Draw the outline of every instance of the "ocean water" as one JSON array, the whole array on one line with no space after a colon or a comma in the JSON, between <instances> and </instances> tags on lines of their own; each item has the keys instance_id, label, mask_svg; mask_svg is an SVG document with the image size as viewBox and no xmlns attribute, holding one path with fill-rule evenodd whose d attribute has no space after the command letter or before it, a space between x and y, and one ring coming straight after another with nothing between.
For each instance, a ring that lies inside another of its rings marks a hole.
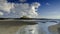
<instances>
[{"instance_id":1,"label":"ocean water","mask_svg":"<svg viewBox=\"0 0 60 34\"><path fill-rule=\"evenodd\" d=\"M39 24L31 25L27 25L23 28L20 30L19 30L18 34L52 34L48 29L48 27L54 25L58 24L59 23L51 22L42 23L40 22L36 22Z\"/></svg>"}]
</instances>

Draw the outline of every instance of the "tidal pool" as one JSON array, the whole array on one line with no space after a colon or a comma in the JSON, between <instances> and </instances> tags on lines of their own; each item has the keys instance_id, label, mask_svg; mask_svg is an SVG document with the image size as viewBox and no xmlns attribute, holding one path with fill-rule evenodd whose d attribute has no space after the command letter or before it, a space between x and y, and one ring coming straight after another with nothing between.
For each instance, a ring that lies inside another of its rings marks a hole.
<instances>
[{"instance_id":1,"label":"tidal pool","mask_svg":"<svg viewBox=\"0 0 60 34\"><path fill-rule=\"evenodd\" d=\"M58 24L59 23L49 22L44 23L38 22L37 23L39 24L31 25L27 25L24 27L23 27L19 30L18 30L17 34L52 34L48 29L48 27L54 25Z\"/></svg>"}]
</instances>

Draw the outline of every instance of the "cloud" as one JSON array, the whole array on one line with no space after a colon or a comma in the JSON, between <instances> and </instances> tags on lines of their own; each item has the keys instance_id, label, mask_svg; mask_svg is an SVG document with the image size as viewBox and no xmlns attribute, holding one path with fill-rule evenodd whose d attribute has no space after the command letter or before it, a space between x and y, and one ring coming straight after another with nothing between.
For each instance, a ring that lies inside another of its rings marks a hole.
<instances>
[{"instance_id":1,"label":"cloud","mask_svg":"<svg viewBox=\"0 0 60 34\"><path fill-rule=\"evenodd\" d=\"M3 12L0 12L0 16L4 15L3 14Z\"/></svg>"},{"instance_id":2,"label":"cloud","mask_svg":"<svg viewBox=\"0 0 60 34\"><path fill-rule=\"evenodd\" d=\"M47 6L51 5L49 4L51 3L46 3Z\"/></svg>"},{"instance_id":3,"label":"cloud","mask_svg":"<svg viewBox=\"0 0 60 34\"><path fill-rule=\"evenodd\" d=\"M37 3L32 3L31 5L27 3L21 3L19 4L15 4L13 9L12 10L13 14L14 12L14 16L20 16L18 17L27 16L32 18L36 18L38 15L38 13L37 13L35 8L39 8L37 7L41 4Z\"/></svg>"},{"instance_id":4,"label":"cloud","mask_svg":"<svg viewBox=\"0 0 60 34\"><path fill-rule=\"evenodd\" d=\"M28 0L18 0L21 2L26 2Z\"/></svg>"},{"instance_id":5,"label":"cloud","mask_svg":"<svg viewBox=\"0 0 60 34\"><path fill-rule=\"evenodd\" d=\"M6 0L0 0L0 2L6 2Z\"/></svg>"},{"instance_id":6,"label":"cloud","mask_svg":"<svg viewBox=\"0 0 60 34\"><path fill-rule=\"evenodd\" d=\"M15 7L13 5L15 4L11 3L7 3L7 0L0 0L0 11L1 15L0 13L1 16L0 17L5 17L6 14L7 15L11 12L11 8ZM6 16L6 17L7 17L8 16Z\"/></svg>"},{"instance_id":7,"label":"cloud","mask_svg":"<svg viewBox=\"0 0 60 34\"><path fill-rule=\"evenodd\" d=\"M45 18L54 19L60 19L60 15L51 15L49 16L44 16L41 18ZM51 16L52 16L52 17L51 18Z\"/></svg>"},{"instance_id":8,"label":"cloud","mask_svg":"<svg viewBox=\"0 0 60 34\"><path fill-rule=\"evenodd\" d=\"M47 18L56 19L60 19L60 13L57 11L50 11L52 12L47 12L47 14L42 15L41 18Z\"/></svg>"},{"instance_id":9,"label":"cloud","mask_svg":"<svg viewBox=\"0 0 60 34\"><path fill-rule=\"evenodd\" d=\"M36 11L37 11L37 9L40 6L40 3L37 2L34 2L32 4L29 4L29 3L20 3L18 4L18 3L15 4L15 3L7 3L7 1L6 0L2 0L2 1L0 0L1 2L0 2L0 13L1 13L0 15L2 15L3 16L4 15L4 19L6 17L6 18L19 18L23 16L27 16L32 18L38 17L38 13ZM22 2L22 1L26 1L26 0L20 0ZM4 13L4 14L3 14Z\"/></svg>"},{"instance_id":10,"label":"cloud","mask_svg":"<svg viewBox=\"0 0 60 34\"><path fill-rule=\"evenodd\" d=\"M32 3L31 6L34 6L36 8L38 8L40 5L40 3L36 2Z\"/></svg>"},{"instance_id":11,"label":"cloud","mask_svg":"<svg viewBox=\"0 0 60 34\"><path fill-rule=\"evenodd\" d=\"M13 8L13 4L5 2L4 3L0 3L0 10L2 10L9 13L11 8Z\"/></svg>"}]
</instances>

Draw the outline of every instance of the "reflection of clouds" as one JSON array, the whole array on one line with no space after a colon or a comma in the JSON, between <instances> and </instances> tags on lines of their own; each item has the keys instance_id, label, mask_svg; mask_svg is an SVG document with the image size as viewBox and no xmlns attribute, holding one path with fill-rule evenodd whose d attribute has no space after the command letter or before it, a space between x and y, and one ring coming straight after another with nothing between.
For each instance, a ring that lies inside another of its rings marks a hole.
<instances>
[{"instance_id":1,"label":"reflection of clouds","mask_svg":"<svg viewBox=\"0 0 60 34\"><path fill-rule=\"evenodd\" d=\"M46 26L50 26L58 24L59 23L52 22L48 22L47 21Z\"/></svg>"},{"instance_id":2,"label":"reflection of clouds","mask_svg":"<svg viewBox=\"0 0 60 34\"><path fill-rule=\"evenodd\" d=\"M38 33L37 29L38 25L26 25L28 26L24 29L30 32L28 33L34 34L38 34L37 31Z\"/></svg>"},{"instance_id":3,"label":"reflection of clouds","mask_svg":"<svg viewBox=\"0 0 60 34\"><path fill-rule=\"evenodd\" d=\"M24 34L22 33L27 34L38 34L38 29L37 31L38 27L37 29L38 25L26 25L26 26L19 30L18 30L17 34Z\"/></svg>"},{"instance_id":4,"label":"reflection of clouds","mask_svg":"<svg viewBox=\"0 0 60 34\"><path fill-rule=\"evenodd\" d=\"M39 29L40 27L42 31L40 32L45 32L47 34L51 34L48 29L48 27L54 25L59 24L57 23L52 22L48 22L46 23L39 23Z\"/></svg>"}]
</instances>

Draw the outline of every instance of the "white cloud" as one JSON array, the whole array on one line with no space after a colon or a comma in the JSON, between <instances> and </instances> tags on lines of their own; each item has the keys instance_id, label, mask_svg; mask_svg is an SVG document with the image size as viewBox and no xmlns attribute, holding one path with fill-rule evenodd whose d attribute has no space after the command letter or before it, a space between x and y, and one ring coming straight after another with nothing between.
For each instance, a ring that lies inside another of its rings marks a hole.
<instances>
[{"instance_id":1,"label":"white cloud","mask_svg":"<svg viewBox=\"0 0 60 34\"><path fill-rule=\"evenodd\" d=\"M9 13L11 8L13 8L13 4L5 2L6 3L0 3L0 10L2 10Z\"/></svg>"},{"instance_id":2,"label":"white cloud","mask_svg":"<svg viewBox=\"0 0 60 34\"><path fill-rule=\"evenodd\" d=\"M37 8L41 5L39 4L41 3L36 2L32 3L31 7L32 6L35 6L33 7Z\"/></svg>"},{"instance_id":3,"label":"white cloud","mask_svg":"<svg viewBox=\"0 0 60 34\"><path fill-rule=\"evenodd\" d=\"M34 3L31 5L27 3L21 3L19 4L15 4L14 7L16 7L12 9L12 11L16 17L17 16L22 17L23 16L27 16L32 18L36 18L38 15L38 13L37 13L35 8L38 8L39 4L40 3L35 3L34 5ZM14 11L15 12L13 12L13 11Z\"/></svg>"},{"instance_id":4,"label":"white cloud","mask_svg":"<svg viewBox=\"0 0 60 34\"><path fill-rule=\"evenodd\" d=\"M15 4L12 3L7 3L7 0L0 0L0 11L1 15L0 13L1 16L0 17L5 17L6 14L7 15L12 11L10 10L15 7L13 5ZM6 16L6 17L7 17L8 16Z\"/></svg>"},{"instance_id":5,"label":"white cloud","mask_svg":"<svg viewBox=\"0 0 60 34\"><path fill-rule=\"evenodd\" d=\"M46 3L47 6L51 5L49 4L51 3Z\"/></svg>"},{"instance_id":6,"label":"white cloud","mask_svg":"<svg viewBox=\"0 0 60 34\"><path fill-rule=\"evenodd\" d=\"M26 0L20 0L20 2L26 2Z\"/></svg>"},{"instance_id":7,"label":"white cloud","mask_svg":"<svg viewBox=\"0 0 60 34\"><path fill-rule=\"evenodd\" d=\"M54 19L60 19L60 14L53 14L49 15L50 14L43 16L41 16L41 18L45 18Z\"/></svg>"},{"instance_id":8,"label":"white cloud","mask_svg":"<svg viewBox=\"0 0 60 34\"><path fill-rule=\"evenodd\" d=\"M20 4L17 3L16 5L15 3L7 3L7 1L6 0L2 0L2 1L0 0L0 10L2 10L2 11L0 11L1 14L0 15L7 15L3 17L8 17L8 18L18 18L23 16L27 16L32 18L38 17L38 13L37 13L35 8L38 8L40 5L38 2L34 2L35 3L29 4L29 3L20 3ZM20 0L22 2L27 0ZM5 14L4 12L8 12ZM8 14L8 13L10 13ZM3 12L3 13L2 13ZM4 13L4 14L3 14Z\"/></svg>"},{"instance_id":9,"label":"white cloud","mask_svg":"<svg viewBox=\"0 0 60 34\"><path fill-rule=\"evenodd\" d=\"M0 2L6 2L6 0L0 0Z\"/></svg>"},{"instance_id":10,"label":"white cloud","mask_svg":"<svg viewBox=\"0 0 60 34\"><path fill-rule=\"evenodd\" d=\"M0 16L4 15L3 14L3 12L0 12Z\"/></svg>"}]
</instances>

